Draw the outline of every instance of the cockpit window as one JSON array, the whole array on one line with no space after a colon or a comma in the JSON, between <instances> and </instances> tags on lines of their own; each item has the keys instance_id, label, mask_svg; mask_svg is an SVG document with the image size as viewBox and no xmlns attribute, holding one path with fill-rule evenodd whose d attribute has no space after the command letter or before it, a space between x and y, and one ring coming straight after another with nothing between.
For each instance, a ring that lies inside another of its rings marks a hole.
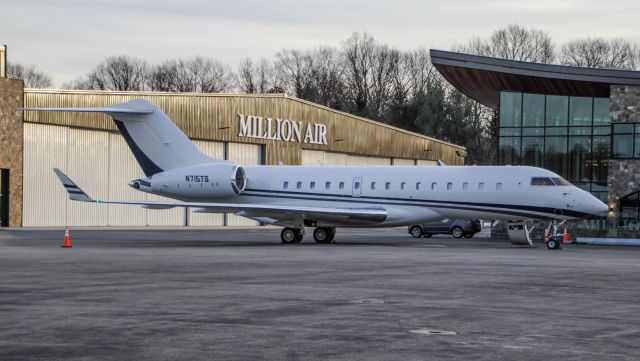
<instances>
[{"instance_id":1,"label":"cockpit window","mask_svg":"<svg viewBox=\"0 0 640 361\"><path fill-rule=\"evenodd\" d=\"M553 181L549 178L545 177L533 177L531 180L531 185L534 186L553 186L555 185Z\"/></svg>"},{"instance_id":2,"label":"cockpit window","mask_svg":"<svg viewBox=\"0 0 640 361\"><path fill-rule=\"evenodd\" d=\"M553 181L556 185L561 186L571 186L572 184L563 178L558 177L556 178L552 178Z\"/></svg>"}]
</instances>

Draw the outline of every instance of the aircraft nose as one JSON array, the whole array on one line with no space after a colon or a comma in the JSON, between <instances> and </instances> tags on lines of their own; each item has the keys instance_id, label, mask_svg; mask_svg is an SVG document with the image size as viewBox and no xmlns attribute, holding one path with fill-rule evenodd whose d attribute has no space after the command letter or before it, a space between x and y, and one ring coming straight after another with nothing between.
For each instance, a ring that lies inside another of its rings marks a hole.
<instances>
[{"instance_id":1,"label":"aircraft nose","mask_svg":"<svg viewBox=\"0 0 640 361\"><path fill-rule=\"evenodd\" d=\"M595 214L600 214L605 212L608 211L609 207L603 202L596 198L592 196L591 195L592 199L587 204L588 209L588 213Z\"/></svg>"}]
</instances>

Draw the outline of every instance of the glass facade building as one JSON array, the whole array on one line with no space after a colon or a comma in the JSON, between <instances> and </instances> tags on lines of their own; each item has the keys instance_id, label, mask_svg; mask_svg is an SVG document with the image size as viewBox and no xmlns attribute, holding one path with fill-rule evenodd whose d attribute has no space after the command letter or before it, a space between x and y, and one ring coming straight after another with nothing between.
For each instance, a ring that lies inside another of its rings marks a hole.
<instances>
[{"instance_id":1,"label":"glass facade building","mask_svg":"<svg viewBox=\"0 0 640 361\"><path fill-rule=\"evenodd\" d=\"M545 168L557 173L579 187L590 192L606 203L608 195L607 185L608 165L611 149L611 126L609 120L609 98L580 97L538 94L519 92L501 91L499 103L499 164L504 165L527 165Z\"/></svg>"}]
</instances>

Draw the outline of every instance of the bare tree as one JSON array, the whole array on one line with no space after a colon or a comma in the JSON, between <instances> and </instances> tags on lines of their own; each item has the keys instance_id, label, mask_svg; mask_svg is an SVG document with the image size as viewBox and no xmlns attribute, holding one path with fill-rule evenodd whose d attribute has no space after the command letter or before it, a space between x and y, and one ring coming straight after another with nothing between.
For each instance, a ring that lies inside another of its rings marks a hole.
<instances>
[{"instance_id":1,"label":"bare tree","mask_svg":"<svg viewBox=\"0 0 640 361\"><path fill-rule=\"evenodd\" d=\"M46 73L42 71L37 69L34 65L26 66L19 63L9 63L7 67L7 76L10 78L19 79L24 82L25 87L30 88L48 88L52 86L52 81L50 76Z\"/></svg>"},{"instance_id":2,"label":"bare tree","mask_svg":"<svg viewBox=\"0 0 640 361\"><path fill-rule=\"evenodd\" d=\"M130 90L137 91L144 90L147 74L147 63L139 59L126 56L114 56L108 58L100 64L89 74L88 79L92 89L128 91Z\"/></svg>"},{"instance_id":3,"label":"bare tree","mask_svg":"<svg viewBox=\"0 0 640 361\"><path fill-rule=\"evenodd\" d=\"M148 79L147 83L150 89L159 91L182 92L192 92L211 93L224 92L230 90L232 80L231 71L228 66L212 59L200 57L184 60L169 60L152 68L148 75Z\"/></svg>"},{"instance_id":4,"label":"bare tree","mask_svg":"<svg viewBox=\"0 0 640 361\"><path fill-rule=\"evenodd\" d=\"M347 93L348 99L353 105L353 111L360 114L366 115L368 109L368 105L370 89L370 80L372 68L372 63L376 44L372 36L366 33L361 34L357 32L345 41L343 48L345 59L345 79L347 87Z\"/></svg>"},{"instance_id":5,"label":"bare tree","mask_svg":"<svg viewBox=\"0 0 640 361\"><path fill-rule=\"evenodd\" d=\"M310 100L314 99L315 95L315 90L312 85L314 66L314 60L310 54L299 50L282 50L277 55L276 69L277 77L284 86L285 90L300 98Z\"/></svg>"},{"instance_id":6,"label":"bare tree","mask_svg":"<svg viewBox=\"0 0 640 361\"><path fill-rule=\"evenodd\" d=\"M619 38L608 40L601 38L584 38L571 41L562 46L561 61L562 65L578 66L596 68L625 69L629 70L634 69L639 65L639 58L638 47L623 39Z\"/></svg>"},{"instance_id":7,"label":"bare tree","mask_svg":"<svg viewBox=\"0 0 640 361\"><path fill-rule=\"evenodd\" d=\"M313 88L315 88L315 97L314 101L323 105L342 108L343 104L344 82L343 80L345 69L342 55L335 48L325 47L320 47L312 51L310 55L314 60L312 65L313 67L311 74L312 78L311 80Z\"/></svg>"},{"instance_id":8,"label":"bare tree","mask_svg":"<svg viewBox=\"0 0 640 361\"><path fill-rule=\"evenodd\" d=\"M497 57L514 60L542 63L551 63L555 60L554 46L549 35L545 32L534 29L528 29L520 25L514 24L510 24L505 28L499 29L493 32L489 39L485 40L477 37L472 39L466 44L456 46L453 48L457 51L480 55Z\"/></svg>"}]
</instances>

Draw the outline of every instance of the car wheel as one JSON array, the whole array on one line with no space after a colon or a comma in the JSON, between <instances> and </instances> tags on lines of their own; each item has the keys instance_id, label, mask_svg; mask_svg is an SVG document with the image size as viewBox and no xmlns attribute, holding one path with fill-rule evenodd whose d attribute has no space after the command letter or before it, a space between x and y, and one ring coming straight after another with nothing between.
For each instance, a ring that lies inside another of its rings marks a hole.
<instances>
[{"instance_id":1,"label":"car wheel","mask_svg":"<svg viewBox=\"0 0 640 361\"><path fill-rule=\"evenodd\" d=\"M422 235L422 231L420 227L416 225L416 226L411 227L410 232L411 236L415 238L420 238Z\"/></svg>"},{"instance_id":2,"label":"car wheel","mask_svg":"<svg viewBox=\"0 0 640 361\"><path fill-rule=\"evenodd\" d=\"M464 233L463 229L459 226L454 226L452 229L451 234L452 234L454 238L459 238L463 237Z\"/></svg>"},{"instance_id":3,"label":"car wheel","mask_svg":"<svg viewBox=\"0 0 640 361\"><path fill-rule=\"evenodd\" d=\"M471 238L475 235L472 233L467 233L463 236L466 238Z\"/></svg>"}]
</instances>

